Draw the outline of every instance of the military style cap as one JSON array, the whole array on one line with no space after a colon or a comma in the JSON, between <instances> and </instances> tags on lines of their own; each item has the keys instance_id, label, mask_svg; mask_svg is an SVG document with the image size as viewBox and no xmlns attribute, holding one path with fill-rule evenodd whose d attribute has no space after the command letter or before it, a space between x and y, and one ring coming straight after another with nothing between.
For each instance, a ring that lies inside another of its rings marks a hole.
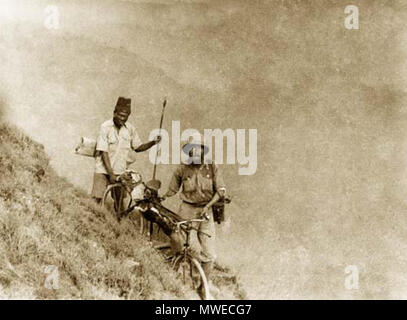
<instances>
[{"instance_id":1,"label":"military style cap","mask_svg":"<svg viewBox=\"0 0 407 320\"><path fill-rule=\"evenodd\" d=\"M116 104L115 108L115 112L125 111L126 112L131 113L131 99L129 98L119 97Z\"/></svg>"}]
</instances>

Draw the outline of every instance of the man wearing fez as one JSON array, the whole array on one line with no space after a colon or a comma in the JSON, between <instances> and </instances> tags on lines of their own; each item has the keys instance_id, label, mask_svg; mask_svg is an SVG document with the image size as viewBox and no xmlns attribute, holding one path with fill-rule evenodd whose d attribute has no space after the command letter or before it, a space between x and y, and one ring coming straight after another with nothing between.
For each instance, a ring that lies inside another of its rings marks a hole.
<instances>
[{"instance_id":1,"label":"man wearing fez","mask_svg":"<svg viewBox=\"0 0 407 320\"><path fill-rule=\"evenodd\" d=\"M92 197L99 203L100 203L107 186L116 182L117 177L127 169L127 162L131 149L138 153L149 149L160 142L161 137L157 136L154 140L143 144L140 139L133 125L127 122L129 116L131 112L131 100L123 97L119 97L115 107L112 119L106 121L101 125L99 134L97 139L96 148L97 153L92 193Z\"/></svg>"}]
</instances>

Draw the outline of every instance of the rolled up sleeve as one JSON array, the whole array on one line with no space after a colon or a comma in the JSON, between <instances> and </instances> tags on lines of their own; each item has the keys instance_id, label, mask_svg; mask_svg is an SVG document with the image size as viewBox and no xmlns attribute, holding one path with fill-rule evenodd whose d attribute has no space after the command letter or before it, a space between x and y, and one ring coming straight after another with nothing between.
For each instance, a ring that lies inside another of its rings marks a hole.
<instances>
[{"instance_id":1,"label":"rolled up sleeve","mask_svg":"<svg viewBox=\"0 0 407 320\"><path fill-rule=\"evenodd\" d=\"M99 134L97 139L96 148L97 151L102 151L107 152L108 150L108 128L101 126Z\"/></svg>"}]
</instances>

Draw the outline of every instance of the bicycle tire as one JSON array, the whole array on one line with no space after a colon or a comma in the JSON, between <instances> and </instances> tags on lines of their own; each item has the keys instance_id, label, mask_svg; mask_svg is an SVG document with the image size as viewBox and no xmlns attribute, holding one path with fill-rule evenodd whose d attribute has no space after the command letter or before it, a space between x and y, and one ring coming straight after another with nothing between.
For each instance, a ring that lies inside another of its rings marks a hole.
<instances>
[{"instance_id":1,"label":"bicycle tire","mask_svg":"<svg viewBox=\"0 0 407 320\"><path fill-rule=\"evenodd\" d=\"M208 280L207 279L203 269L199 261L196 258L188 256L185 258L189 260L190 269L192 265L196 268L199 274L201 282L203 289L203 295L200 297L204 300L211 300L211 296L210 296ZM179 254L181 255L176 256L172 264L175 271L178 272L181 265L180 261L184 258L183 254ZM191 280L193 284L194 281L191 275ZM184 280L184 285L185 283L185 278Z\"/></svg>"},{"instance_id":2,"label":"bicycle tire","mask_svg":"<svg viewBox=\"0 0 407 320\"><path fill-rule=\"evenodd\" d=\"M110 197L113 201L113 211L118 219L120 220L121 216L121 212L125 211L127 209L132 205L132 200L131 195L120 183L116 183L108 186L105 191L102 201L102 206L103 208L107 208L107 204L109 196L110 194ZM124 204L123 209L123 211L120 211L112 194L111 194L115 188L119 188L121 189L120 194L121 199L123 199L127 198L128 202ZM124 198L123 194L125 194Z\"/></svg>"}]
</instances>

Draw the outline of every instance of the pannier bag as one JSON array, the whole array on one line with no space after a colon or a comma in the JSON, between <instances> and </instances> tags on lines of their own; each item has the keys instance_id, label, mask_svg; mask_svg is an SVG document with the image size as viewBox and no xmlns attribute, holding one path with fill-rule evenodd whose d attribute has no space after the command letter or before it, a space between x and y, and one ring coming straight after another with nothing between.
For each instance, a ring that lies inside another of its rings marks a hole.
<instances>
[{"instance_id":1,"label":"pannier bag","mask_svg":"<svg viewBox=\"0 0 407 320\"><path fill-rule=\"evenodd\" d=\"M212 209L214 221L218 223L219 224L225 221L225 204L229 204L231 202L231 198L229 196L225 196L224 198L219 200L219 201L212 205Z\"/></svg>"},{"instance_id":2,"label":"pannier bag","mask_svg":"<svg viewBox=\"0 0 407 320\"><path fill-rule=\"evenodd\" d=\"M120 175L119 179L122 184L127 190L130 193L133 200L142 200L144 197L145 186L143 183L141 174L133 170L127 170L122 174Z\"/></svg>"},{"instance_id":3,"label":"pannier bag","mask_svg":"<svg viewBox=\"0 0 407 320\"><path fill-rule=\"evenodd\" d=\"M214 204L212 205L212 209L214 221L220 224L225 221L225 204L229 204L231 201L231 197L227 195L226 195ZM214 165L215 164L211 164L211 168L213 176L215 176ZM215 191L215 186L213 186L213 187Z\"/></svg>"}]
</instances>

